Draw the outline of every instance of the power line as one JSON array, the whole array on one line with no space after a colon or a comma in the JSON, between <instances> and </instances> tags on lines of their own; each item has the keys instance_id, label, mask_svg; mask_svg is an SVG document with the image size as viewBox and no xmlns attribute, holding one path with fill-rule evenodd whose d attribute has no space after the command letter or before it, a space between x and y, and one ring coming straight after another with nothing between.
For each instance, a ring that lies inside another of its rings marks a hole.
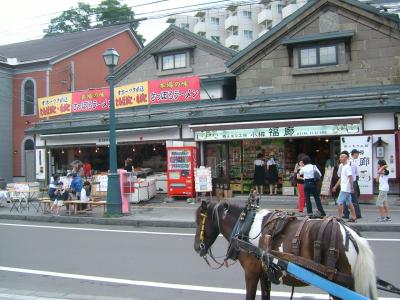
<instances>
[{"instance_id":1,"label":"power line","mask_svg":"<svg viewBox=\"0 0 400 300\"><path fill-rule=\"evenodd\" d=\"M207 10L228 7L226 6L221 6L217 7L215 6L211 7L207 7L196 9L192 9L184 11L175 11L173 10L180 10L186 8L190 8L202 6L210 4L223 3L230 2L237 6L250 5L258 4L259 0L236 2L236 3L231 0L220 0L216 1L212 1L194 5L188 5L159 10L140 13L133 16L144 16L148 19L157 19L166 17L171 15L184 13L195 12L203 10ZM26 31L18 32L0 31L0 32L0 36L5 36L25 34L25 33L30 32L37 31L33 29ZM47 22L49 23L44 23L27 27L22 27L23 28L27 28L47 26L51 24L51 22ZM169 11L174 11L168 14L158 15L157 13L167 12ZM118 18L112 18L107 21L116 21L121 20ZM145 16L150 14L155 14L155 16ZM153 2L166 1L170 1L168 0L161 0ZM135 18L130 22L131 23L135 23ZM88 15L96 15L96 13ZM135 7L134 5L129 8ZM1 34L2 33L7 33L5 34Z\"/></svg>"}]
</instances>

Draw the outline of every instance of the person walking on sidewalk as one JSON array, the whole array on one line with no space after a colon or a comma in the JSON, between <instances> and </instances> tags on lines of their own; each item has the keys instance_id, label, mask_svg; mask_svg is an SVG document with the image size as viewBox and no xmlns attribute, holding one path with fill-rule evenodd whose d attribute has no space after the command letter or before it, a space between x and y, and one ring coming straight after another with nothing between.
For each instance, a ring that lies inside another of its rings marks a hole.
<instances>
[{"instance_id":1,"label":"person walking on sidewalk","mask_svg":"<svg viewBox=\"0 0 400 300\"><path fill-rule=\"evenodd\" d=\"M321 216L325 216L326 214L322 206L319 194L317 190L316 182L314 172L318 172L321 177L321 173L316 166L311 164L310 156L306 155L302 158L302 162L304 165L299 172L298 179L303 175L304 181L304 188L306 201L307 213L308 215L312 215L313 213L311 201L311 195L313 195L318 211Z\"/></svg>"},{"instance_id":2,"label":"person walking on sidewalk","mask_svg":"<svg viewBox=\"0 0 400 300\"><path fill-rule=\"evenodd\" d=\"M254 162L255 169L254 172L254 178L255 190L257 194L262 195L263 193L263 188L265 181L266 176L265 167L265 163L263 159L263 155L264 154L260 153L257 155L257 159Z\"/></svg>"},{"instance_id":3,"label":"person walking on sidewalk","mask_svg":"<svg viewBox=\"0 0 400 300\"><path fill-rule=\"evenodd\" d=\"M297 186L298 198L298 211L302 213L304 211L305 201L304 181L303 177L300 173L301 168L305 166L304 165L302 159L304 155L298 156L298 161L295 166L294 171L294 173L297 179L296 186Z\"/></svg>"},{"instance_id":4,"label":"person walking on sidewalk","mask_svg":"<svg viewBox=\"0 0 400 300\"><path fill-rule=\"evenodd\" d=\"M340 155L340 161L342 165L340 169L340 178L333 188L334 193L340 184L340 191L338 199L338 217L341 218L343 214L343 206L345 203L349 207L351 214L351 219L348 219L348 222L356 222L357 218L356 217L355 210L351 200L351 194L354 193L353 179L353 175L351 167L349 161L349 153L346 151L342 151Z\"/></svg>"},{"instance_id":5,"label":"person walking on sidewalk","mask_svg":"<svg viewBox=\"0 0 400 300\"><path fill-rule=\"evenodd\" d=\"M388 207L388 203L387 196L389 189L389 182L388 184L389 176L389 172L387 164L385 160L379 160L378 163L378 175L376 179L379 183L379 194L376 202L376 206L378 207L380 215L380 218L377 219L377 222L382 222L391 221L390 212Z\"/></svg>"},{"instance_id":6,"label":"person walking on sidewalk","mask_svg":"<svg viewBox=\"0 0 400 300\"><path fill-rule=\"evenodd\" d=\"M358 184L359 172L356 159L357 160L360 152L356 149L351 150L351 157L349 161L350 166L352 170L354 193L351 194L351 198L353 205L354 206L357 219L363 218L362 217L358 199L359 197L359 188ZM349 209L346 204L344 207L344 211L343 216L344 218L349 219L350 211L349 213Z\"/></svg>"}]
</instances>

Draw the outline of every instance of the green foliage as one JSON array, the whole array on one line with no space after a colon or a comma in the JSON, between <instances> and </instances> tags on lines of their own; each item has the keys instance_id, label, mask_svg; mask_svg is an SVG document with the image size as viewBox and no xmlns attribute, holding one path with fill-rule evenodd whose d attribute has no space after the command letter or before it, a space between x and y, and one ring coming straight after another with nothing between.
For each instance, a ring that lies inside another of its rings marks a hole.
<instances>
[{"instance_id":1,"label":"green foliage","mask_svg":"<svg viewBox=\"0 0 400 300\"><path fill-rule=\"evenodd\" d=\"M61 13L61 15L51 20L50 24L46 30L44 30L46 36L78 31L83 31L95 27L102 26L106 26L123 23L131 23L131 26L135 31L140 23L134 20L134 13L131 8L117 0L103 0L95 9L88 4L79 2L76 8L71 7L71 8ZM142 43L145 41L142 35L138 34L138 36Z\"/></svg>"},{"instance_id":2,"label":"green foliage","mask_svg":"<svg viewBox=\"0 0 400 300\"><path fill-rule=\"evenodd\" d=\"M91 26L91 20L94 10L90 5L85 3L79 2L77 8L71 8L61 13L61 15L55 18L51 19L51 22L48 28L45 30L46 36L52 35L69 32L80 31L89 29Z\"/></svg>"},{"instance_id":3,"label":"green foliage","mask_svg":"<svg viewBox=\"0 0 400 300\"><path fill-rule=\"evenodd\" d=\"M121 23L121 22L134 21L134 12L126 4L122 5L119 0L103 0L99 5L96 10L97 16L97 21L102 25L109 25ZM138 25L137 22L134 22L133 29L136 29Z\"/></svg>"}]
</instances>

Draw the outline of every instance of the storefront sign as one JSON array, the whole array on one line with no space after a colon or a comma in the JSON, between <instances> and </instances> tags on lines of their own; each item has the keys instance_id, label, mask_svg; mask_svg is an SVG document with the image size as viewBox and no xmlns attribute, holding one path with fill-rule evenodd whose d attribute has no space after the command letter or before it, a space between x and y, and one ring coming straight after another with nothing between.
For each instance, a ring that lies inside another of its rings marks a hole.
<instances>
[{"instance_id":1,"label":"storefront sign","mask_svg":"<svg viewBox=\"0 0 400 300\"><path fill-rule=\"evenodd\" d=\"M193 77L189 77L169 79L157 80L149 81L149 86L150 104L158 104L180 102L186 102L191 101L200 100L200 79L197 75Z\"/></svg>"},{"instance_id":2,"label":"storefront sign","mask_svg":"<svg viewBox=\"0 0 400 300\"><path fill-rule=\"evenodd\" d=\"M372 195L373 193L373 171L372 140L372 136L350 136L346 137L341 137L341 151L346 150L350 153L354 149L360 151L359 157L356 161L358 166L359 174L359 185L361 194Z\"/></svg>"},{"instance_id":3,"label":"storefront sign","mask_svg":"<svg viewBox=\"0 0 400 300\"><path fill-rule=\"evenodd\" d=\"M114 90L116 109L123 108L139 106L148 104L148 81L116 87Z\"/></svg>"},{"instance_id":4,"label":"storefront sign","mask_svg":"<svg viewBox=\"0 0 400 300\"><path fill-rule=\"evenodd\" d=\"M38 99L39 118L43 118L61 115L71 113L72 93L68 93L66 94L58 95L41 98Z\"/></svg>"},{"instance_id":5,"label":"storefront sign","mask_svg":"<svg viewBox=\"0 0 400 300\"><path fill-rule=\"evenodd\" d=\"M355 124L323 125L309 126L283 127L265 128L241 129L216 130L210 131L201 131L195 132L195 137L196 141L230 140L244 139L283 138L299 137L320 136L349 135L347 134L358 134L362 132L361 124Z\"/></svg>"},{"instance_id":6,"label":"storefront sign","mask_svg":"<svg viewBox=\"0 0 400 300\"><path fill-rule=\"evenodd\" d=\"M108 87L103 89L96 89L74 92L72 95L72 112L76 113L85 112L101 111L105 111L109 110L110 98L109 91Z\"/></svg>"},{"instance_id":7,"label":"storefront sign","mask_svg":"<svg viewBox=\"0 0 400 300\"><path fill-rule=\"evenodd\" d=\"M110 142L109 137L99 137L98 139L97 137L96 145L101 146L105 146L110 144Z\"/></svg>"}]
</instances>

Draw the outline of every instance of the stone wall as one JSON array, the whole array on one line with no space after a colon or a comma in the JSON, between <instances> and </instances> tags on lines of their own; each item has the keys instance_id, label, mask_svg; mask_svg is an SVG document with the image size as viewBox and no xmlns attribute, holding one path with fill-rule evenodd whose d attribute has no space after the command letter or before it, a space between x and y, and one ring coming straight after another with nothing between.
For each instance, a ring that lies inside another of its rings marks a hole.
<instances>
[{"instance_id":1,"label":"stone wall","mask_svg":"<svg viewBox=\"0 0 400 300\"><path fill-rule=\"evenodd\" d=\"M302 73L304 68L299 71L296 48L293 52L293 66L289 66L289 61L287 47L279 44L275 49L269 49L267 55L255 62L250 62L251 66L243 72L237 76L238 97L255 96L269 93L317 90L336 88L393 84L400 84L400 31L391 32L388 27L382 26L362 18L358 18L349 12L335 11L322 12L317 16L300 25L296 32L291 32L290 36L312 35L330 31L329 28L344 31L351 30L355 32L350 44L350 49L346 49L344 41L338 42L339 50L339 65L326 67L312 68L307 69L315 69L307 74Z\"/></svg>"},{"instance_id":2,"label":"stone wall","mask_svg":"<svg viewBox=\"0 0 400 300\"><path fill-rule=\"evenodd\" d=\"M158 73L155 57L150 53L139 63L137 68L118 83L119 86L131 83L159 79L167 77L177 77L212 74L226 72L225 62L226 60L219 56L211 54L205 49L200 46L196 46L193 50L193 56L188 67L192 70L185 70L184 72L177 70L174 73L167 76L159 76ZM173 39L156 51L161 51L164 49L169 49L178 47L191 46L193 45L177 39Z\"/></svg>"}]
</instances>

